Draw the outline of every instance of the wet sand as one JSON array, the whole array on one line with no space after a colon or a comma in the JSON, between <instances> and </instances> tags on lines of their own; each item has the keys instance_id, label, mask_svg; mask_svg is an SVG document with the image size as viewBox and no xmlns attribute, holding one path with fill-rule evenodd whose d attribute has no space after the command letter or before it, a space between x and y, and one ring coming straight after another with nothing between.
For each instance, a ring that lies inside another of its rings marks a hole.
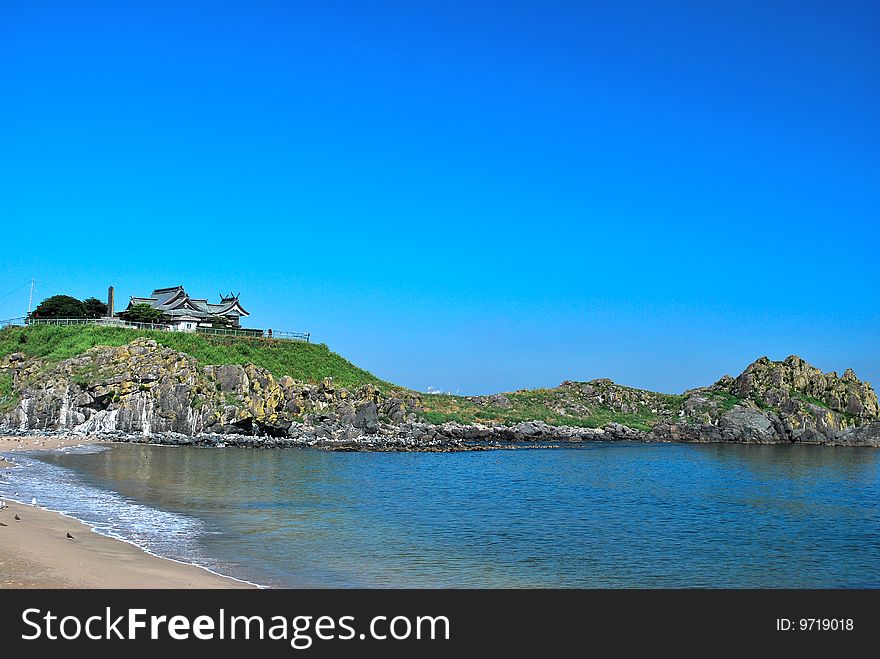
<instances>
[{"instance_id":1,"label":"wet sand","mask_svg":"<svg viewBox=\"0 0 880 659\"><path fill-rule=\"evenodd\" d=\"M52 511L7 500L7 506L0 513L0 543L0 588L251 588L251 585L212 573L199 567L153 556L128 543L100 535L81 522ZM48 449L91 443L96 441L82 438L0 437L0 452L13 453L18 450ZM11 465L0 459L0 473ZM67 538L69 532L75 539Z\"/></svg>"}]
</instances>

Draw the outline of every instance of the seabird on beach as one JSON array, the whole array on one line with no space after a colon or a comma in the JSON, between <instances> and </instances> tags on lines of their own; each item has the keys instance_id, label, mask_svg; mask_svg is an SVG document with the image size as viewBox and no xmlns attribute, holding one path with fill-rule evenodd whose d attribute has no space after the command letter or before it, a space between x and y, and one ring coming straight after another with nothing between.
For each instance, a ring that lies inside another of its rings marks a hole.
<instances>
[{"instance_id":1,"label":"seabird on beach","mask_svg":"<svg viewBox=\"0 0 880 659\"><path fill-rule=\"evenodd\" d=\"M74 536L69 532L67 532L66 537L70 540L75 540Z\"/></svg>"},{"instance_id":2,"label":"seabird on beach","mask_svg":"<svg viewBox=\"0 0 880 659\"><path fill-rule=\"evenodd\" d=\"M14 518L16 522L17 521L21 521L21 519L18 514L15 514Z\"/></svg>"},{"instance_id":3,"label":"seabird on beach","mask_svg":"<svg viewBox=\"0 0 880 659\"><path fill-rule=\"evenodd\" d=\"M3 527L9 526L6 523L0 522L0 526L4 526Z\"/></svg>"},{"instance_id":4,"label":"seabird on beach","mask_svg":"<svg viewBox=\"0 0 880 659\"><path fill-rule=\"evenodd\" d=\"M32 506L36 506L37 502L35 498L36 497L33 497L31 503Z\"/></svg>"},{"instance_id":5,"label":"seabird on beach","mask_svg":"<svg viewBox=\"0 0 880 659\"><path fill-rule=\"evenodd\" d=\"M0 510L7 508L8 506L5 500L0 500Z\"/></svg>"}]
</instances>

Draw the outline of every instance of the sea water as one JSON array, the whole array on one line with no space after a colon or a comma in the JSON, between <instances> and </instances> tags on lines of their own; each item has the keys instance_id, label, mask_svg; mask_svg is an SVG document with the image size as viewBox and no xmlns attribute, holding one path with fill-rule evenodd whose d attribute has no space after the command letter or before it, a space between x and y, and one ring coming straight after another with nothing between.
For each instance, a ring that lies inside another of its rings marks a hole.
<instances>
[{"instance_id":1,"label":"sea water","mask_svg":"<svg viewBox=\"0 0 880 659\"><path fill-rule=\"evenodd\" d=\"M450 453L338 453L315 450L274 450L182 448L126 444L12 454L21 467L4 471L0 493L61 511L93 524L100 532L130 541L156 554L199 564L264 585L287 587L880 587L880 450L809 446L782 446L592 443L557 449L529 449Z\"/></svg>"}]
</instances>

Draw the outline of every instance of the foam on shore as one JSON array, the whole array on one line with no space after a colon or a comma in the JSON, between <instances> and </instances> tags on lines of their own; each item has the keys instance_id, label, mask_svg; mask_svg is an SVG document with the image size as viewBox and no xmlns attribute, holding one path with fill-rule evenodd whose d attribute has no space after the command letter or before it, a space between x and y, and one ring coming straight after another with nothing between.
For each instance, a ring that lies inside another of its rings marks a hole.
<instances>
[{"instance_id":1,"label":"foam on shore","mask_svg":"<svg viewBox=\"0 0 880 659\"><path fill-rule=\"evenodd\" d=\"M151 507L132 500L119 493L90 485L74 471L39 459L37 451L20 450L14 453L0 453L0 457L12 466L2 470L3 477L0 481L0 498L28 505L35 498L39 508L55 512L85 524L97 533L132 545L153 556L200 568L210 573L260 587L252 582L229 576L227 566L212 560L201 551L199 537L212 532L203 521L193 517ZM90 454L106 451L109 447L93 444L85 444L57 449L40 449L40 453L56 452Z\"/></svg>"}]
</instances>

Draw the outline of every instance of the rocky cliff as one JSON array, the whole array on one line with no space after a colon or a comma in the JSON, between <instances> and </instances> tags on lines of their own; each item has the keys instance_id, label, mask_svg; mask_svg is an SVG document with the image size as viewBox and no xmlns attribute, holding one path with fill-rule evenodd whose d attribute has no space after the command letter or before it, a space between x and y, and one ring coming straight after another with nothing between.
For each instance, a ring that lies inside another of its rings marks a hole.
<instances>
[{"instance_id":1,"label":"rocky cliff","mask_svg":"<svg viewBox=\"0 0 880 659\"><path fill-rule=\"evenodd\" d=\"M176 443L224 443L232 440L245 445L314 445L337 449L456 450L482 443L611 440L826 444L880 446L880 410L875 392L849 369L842 375L823 373L796 356L777 363L761 357L736 378L725 376L711 386L672 396L623 387L608 380L564 383L556 389L514 392L483 397L424 397L408 390L384 391L369 383L352 390L335 386L330 378L318 383L303 383L250 364L202 365L191 356L140 337L125 346L93 348L76 357L54 362L14 353L0 359L0 377L11 382L11 394L0 402L0 425L14 432L67 431ZM431 418L441 402L467 418Z\"/></svg>"},{"instance_id":2,"label":"rocky cliff","mask_svg":"<svg viewBox=\"0 0 880 659\"><path fill-rule=\"evenodd\" d=\"M870 384L859 380L850 368L840 377L834 372L824 373L795 355L776 363L765 356L751 364L736 378L725 376L710 387L687 392L676 422L656 424L652 431L656 436L681 441L732 441L754 443L777 443L781 442L813 444L862 445L880 446L880 411L876 394Z\"/></svg>"},{"instance_id":3,"label":"rocky cliff","mask_svg":"<svg viewBox=\"0 0 880 659\"><path fill-rule=\"evenodd\" d=\"M350 428L352 433L372 434L378 431L380 419L392 424L412 420L419 403L418 395L407 393L401 397L383 396L375 386L367 384L353 392L335 387L330 379L317 384L300 383L287 376L276 378L266 369L251 365L203 366L187 354L159 345L151 339L139 338L121 347L96 347L77 357L53 363L15 353L0 359L0 370L10 372L17 403L0 418L5 427L25 430L70 429L85 433L118 431L144 435L169 432L190 435L206 433L285 436L294 425L319 427L334 424Z\"/></svg>"}]
</instances>

